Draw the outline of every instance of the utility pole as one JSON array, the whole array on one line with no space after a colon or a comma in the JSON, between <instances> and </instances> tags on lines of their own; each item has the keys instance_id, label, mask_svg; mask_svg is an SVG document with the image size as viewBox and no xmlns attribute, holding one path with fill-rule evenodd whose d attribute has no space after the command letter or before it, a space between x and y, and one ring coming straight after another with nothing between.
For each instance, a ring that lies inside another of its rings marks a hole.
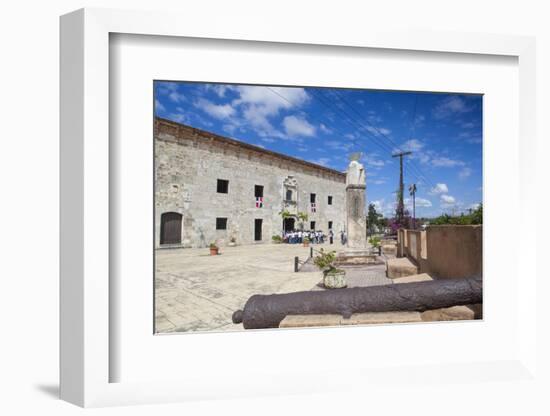
<instances>
[{"instance_id":1,"label":"utility pole","mask_svg":"<svg viewBox=\"0 0 550 416\"><path fill-rule=\"evenodd\" d=\"M398 204L396 212L396 216L399 224L402 225L404 217L404 204L403 197L404 193L403 170L403 156L410 155L413 153L410 151L405 151L407 152L402 152L392 155L392 157L399 157L400 161L400 178L398 196Z\"/></svg>"},{"instance_id":2,"label":"utility pole","mask_svg":"<svg viewBox=\"0 0 550 416\"><path fill-rule=\"evenodd\" d=\"M417 189L416 184L413 184L409 186L409 192L413 199L413 229L416 229L416 225L415 206L415 196Z\"/></svg>"}]
</instances>

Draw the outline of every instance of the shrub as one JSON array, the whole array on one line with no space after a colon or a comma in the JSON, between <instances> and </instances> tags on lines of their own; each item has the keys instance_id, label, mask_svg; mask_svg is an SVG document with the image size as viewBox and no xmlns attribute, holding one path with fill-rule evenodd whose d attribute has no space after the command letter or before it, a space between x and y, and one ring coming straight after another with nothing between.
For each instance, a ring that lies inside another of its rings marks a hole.
<instances>
[{"instance_id":1,"label":"shrub","mask_svg":"<svg viewBox=\"0 0 550 416\"><path fill-rule=\"evenodd\" d=\"M282 241L282 237L278 235L273 235L272 237L272 241L276 243L281 243Z\"/></svg>"},{"instance_id":2,"label":"shrub","mask_svg":"<svg viewBox=\"0 0 550 416\"><path fill-rule=\"evenodd\" d=\"M321 248L318 255L314 259L314 264L321 270L328 274L333 273L341 271L336 269L333 264L336 259L336 251L326 251L322 248Z\"/></svg>"},{"instance_id":3,"label":"shrub","mask_svg":"<svg viewBox=\"0 0 550 416\"><path fill-rule=\"evenodd\" d=\"M370 237L368 241L373 247L377 247L380 246L381 241L380 237L374 236L372 237Z\"/></svg>"}]
</instances>

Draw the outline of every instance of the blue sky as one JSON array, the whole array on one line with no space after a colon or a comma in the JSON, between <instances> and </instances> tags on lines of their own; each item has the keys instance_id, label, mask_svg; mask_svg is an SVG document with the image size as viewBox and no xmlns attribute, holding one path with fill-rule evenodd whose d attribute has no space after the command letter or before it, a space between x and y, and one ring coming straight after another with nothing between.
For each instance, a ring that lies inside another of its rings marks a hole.
<instances>
[{"instance_id":1,"label":"blue sky","mask_svg":"<svg viewBox=\"0 0 550 416\"><path fill-rule=\"evenodd\" d=\"M399 178L399 162L390 155L400 150L413 152L406 160L404 167L405 196L409 197L408 186L413 183L417 184L416 205L417 217L464 212L482 202L482 96L476 95L323 88L304 88L269 86L258 86L157 81L154 85L155 115L342 171L346 169L351 152L362 152L362 160L367 172L367 203L374 203L385 216L390 217L394 211ZM409 209L412 203L408 197L405 203Z\"/></svg>"}]
</instances>

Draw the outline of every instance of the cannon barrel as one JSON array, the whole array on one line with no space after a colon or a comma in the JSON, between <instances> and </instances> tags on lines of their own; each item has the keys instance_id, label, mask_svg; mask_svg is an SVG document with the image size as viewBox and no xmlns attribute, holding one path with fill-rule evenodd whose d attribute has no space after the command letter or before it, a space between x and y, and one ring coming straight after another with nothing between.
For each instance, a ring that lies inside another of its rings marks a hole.
<instances>
[{"instance_id":1,"label":"cannon barrel","mask_svg":"<svg viewBox=\"0 0 550 416\"><path fill-rule=\"evenodd\" d=\"M422 311L461 305L482 303L482 280L480 276L471 278L449 279L366 287L360 287L319 291L306 291L283 294L261 295L254 295L249 298L242 310L235 311L232 318L234 323L242 323L245 329L277 328L282 320L288 315L327 314L338 314L348 319L353 313L400 311Z\"/></svg>"}]
</instances>

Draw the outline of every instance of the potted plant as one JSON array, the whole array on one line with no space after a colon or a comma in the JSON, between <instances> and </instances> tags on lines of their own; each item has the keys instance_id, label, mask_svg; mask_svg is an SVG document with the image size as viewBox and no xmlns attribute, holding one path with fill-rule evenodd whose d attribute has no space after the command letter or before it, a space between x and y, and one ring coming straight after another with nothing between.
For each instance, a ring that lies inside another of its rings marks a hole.
<instances>
[{"instance_id":1,"label":"potted plant","mask_svg":"<svg viewBox=\"0 0 550 416\"><path fill-rule=\"evenodd\" d=\"M210 255L218 255L219 253L219 247L215 244L217 243L213 242L209 244L210 251Z\"/></svg>"},{"instance_id":2,"label":"potted plant","mask_svg":"<svg viewBox=\"0 0 550 416\"><path fill-rule=\"evenodd\" d=\"M232 236L229 241L228 246L233 247L237 246L236 245L236 238L233 236Z\"/></svg>"},{"instance_id":3,"label":"potted plant","mask_svg":"<svg viewBox=\"0 0 550 416\"><path fill-rule=\"evenodd\" d=\"M321 248L318 255L314 259L314 263L323 273L323 285L327 288L331 289L336 288L343 288L347 286L345 275L346 274L345 270L338 269L333 265L336 258L336 251L325 251Z\"/></svg>"},{"instance_id":4,"label":"potted plant","mask_svg":"<svg viewBox=\"0 0 550 416\"><path fill-rule=\"evenodd\" d=\"M303 245L304 247L308 247L310 242L310 241L308 237L304 237L302 241L303 241Z\"/></svg>"}]
</instances>

